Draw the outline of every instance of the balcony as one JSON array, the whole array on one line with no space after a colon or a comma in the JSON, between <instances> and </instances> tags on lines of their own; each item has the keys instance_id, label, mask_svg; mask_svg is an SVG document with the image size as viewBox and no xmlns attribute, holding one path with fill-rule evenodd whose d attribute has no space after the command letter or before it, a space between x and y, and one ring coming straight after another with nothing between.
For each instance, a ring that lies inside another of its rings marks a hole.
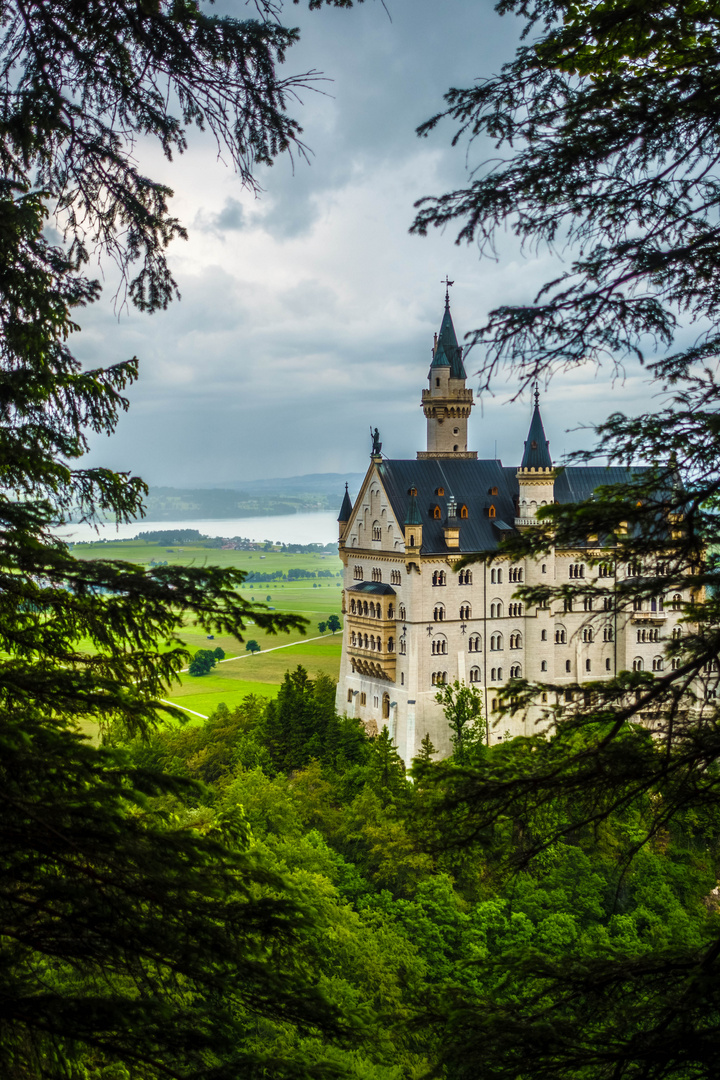
<instances>
[{"instance_id":1,"label":"balcony","mask_svg":"<svg viewBox=\"0 0 720 1080\"><path fill-rule=\"evenodd\" d=\"M371 678L383 679L394 683L396 675L396 653L362 648L348 644L347 651L353 671Z\"/></svg>"}]
</instances>

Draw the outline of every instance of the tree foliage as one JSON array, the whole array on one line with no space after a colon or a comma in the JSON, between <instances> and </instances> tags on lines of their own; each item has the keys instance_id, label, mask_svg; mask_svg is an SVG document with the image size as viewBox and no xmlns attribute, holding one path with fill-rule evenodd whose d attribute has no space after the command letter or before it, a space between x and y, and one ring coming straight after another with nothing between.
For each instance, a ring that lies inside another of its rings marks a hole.
<instances>
[{"instance_id":1,"label":"tree foliage","mask_svg":"<svg viewBox=\"0 0 720 1080\"><path fill-rule=\"evenodd\" d=\"M485 386L506 365L520 386L589 361L616 365L662 350L649 369L660 399L657 411L633 418L617 412L598 428L599 446L576 457L587 460L599 452L628 467L624 483L602 485L586 503L543 508L538 526L504 542L504 555L537 559L552 549L581 553L590 570L584 580L516 589L526 605L556 608L575 603L625 622L636 607L665 604L682 612L680 635L665 641L663 674L620 672L612 680L571 687L512 684L501 697L506 712L521 713L545 691L552 733L506 743L472 764L423 765L420 781L437 816L439 791L452 835L462 845L493 842L505 847L505 861L529 868L578 836L601 834L607 822L634 816L634 834L618 853L620 884L646 852L664 843L679 822L715 820L720 752L717 699L720 640L716 507L720 488L717 283L720 132L717 128L720 9L713 3L578 4L506 0L499 10L518 13L525 22L525 42L498 75L447 93L447 109L420 128L424 134L448 117L458 125L455 140L495 149L465 188L423 202L415 222L416 231L459 222L458 242L474 241L491 253L500 228L508 228L530 249L562 250L565 264L530 303L499 307L471 339L483 348L481 376ZM629 938L608 950L585 950L559 960L528 953L509 958L499 994L456 1003L446 1064L460 1075L476 1075L480 1046L483 1076L701 1077L715 1073L720 1043L717 1015L719 935L711 921L705 941L657 938L640 956Z\"/></svg>"}]
</instances>

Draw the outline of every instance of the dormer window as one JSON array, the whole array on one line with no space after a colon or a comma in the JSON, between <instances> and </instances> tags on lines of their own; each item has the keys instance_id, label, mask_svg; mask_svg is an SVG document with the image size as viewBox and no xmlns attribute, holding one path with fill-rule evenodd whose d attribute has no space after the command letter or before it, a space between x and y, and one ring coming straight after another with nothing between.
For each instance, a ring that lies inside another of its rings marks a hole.
<instances>
[{"instance_id":1,"label":"dormer window","mask_svg":"<svg viewBox=\"0 0 720 1080\"><path fill-rule=\"evenodd\" d=\"M468 519L468 509L465 504L461 504L459 511L459 517L462 519Z\"/></svg>"},{"instance_id":2,"label":"dormer window","mask_svg":"<svg viewBox=\"0 0 720 1080\"><path fill-rule=\"evenodd\" d=\"M445 495L445 492L443 487L438 487L435 492L437 496L441 497Z\"/></svg>"},{"instance_id":3,"label":"dormer window","mask_svg":"<svg viewBox=\"0 0 720 1080\"><path fill-rule=\"evenodd\" d=\"M442 515L441 508L437 505L435 505L432 510L432 514L433 518L437 520L441 519Z\"/></svg>"},{"instance_id":4,"label":"dormer window","mask_svg":"<svg viewBox=\"0 0 720 1080\"><path fill-rule=\"evenodd\" d=\"M498 488L496 487L490 487L492 488L488 489L488 494L493 496L497 496L498 494Z\"/></svg>"},{"instance_id":5,"label":"dormer window","mask_svg":"<svg viewBox=\"0 0 720 1080\"><path fill-rule=\"evenodd\" d=\"M488 517L491 518L495 518L496 516L496 509L494 505L491 505L488 510Z\"/></svg>"}]
</instances>

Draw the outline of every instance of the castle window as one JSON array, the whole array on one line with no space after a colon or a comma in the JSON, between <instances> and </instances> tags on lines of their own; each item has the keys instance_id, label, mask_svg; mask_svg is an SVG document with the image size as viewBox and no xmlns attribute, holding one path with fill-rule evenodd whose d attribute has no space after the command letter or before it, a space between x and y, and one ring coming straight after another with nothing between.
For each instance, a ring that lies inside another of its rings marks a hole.
<instances>
[{"instance_id":1,"label":"castle window","mask_svg":"<svg viewBox=\"0 0 720 1080\"><path fill-rule=\"evenodd\" d=\"M681 594L677 593L673 595L671 603L672 610L677 611L681 610L682 600Z\"/></svg>"},{"instance_id":2,"label":"castle window","mask_svg":"<svg viewBox=\"0 0 720 1080\"><path fill-rule=\"evenodd\" d=\"M441 519L442 515L439 505L435 504L432 509L432 517L437 520Z\"/></svg>"},{"instance_id":3,"label":"castle window","mask_svg":"<svg viewBox=\"0 0 720 1080\"><path fill-rule=\"evenodd\" d=\"M356 632L352 631L350 636L351 640L350 642L352 646L356 646Z\"/></svg>"},{"instance_id":4,"label":"castle window","mask_svg":"<svg viewBox=\"0 0 720 1080\"><path fill-rule=\"evenodd\" d=\"M547 631L548 630L545 629L541 630L541 641L547 641Z\"/></svg>"},{"instance_id":5,"label":"castle window","mask_svg":"<svg viewBox=\"0 0 720 1080\"><path fill-rule=\"evenodd\" d=\"M608 611L613 611L613 601L612 597L606 596L603 600L603 610Z\"/></svg>"},{"instance_id":6,"label":"castle window","mask_svg":"<svg viewBox=\"0 0 720 1080\"><path fill-rule=\"evenodd\" d=\"M490 612L491 618L501 618L503 615L503 604L499 601L497 601L490 604Z\"/></svg>"},{"instance_id":7,"label":"castle window","mask_svg":"<svg viewBox=\"0 0 720 1080\"><path fill-rule=\"evenodd\" d=\"M383 694L382 703L382 716L384 719L388 719L390 715L390 700L389 695L387 692Z\"/></svg>"},{"instance_id":8,"label":"castle window","mask_svg":"<svg viewBox=\"0 0 720 1080\"><path fill-rule=\"evenodd\" d=\"M382 539L381 526L377 521L372 524L372 537L373 541L379 541Z\"/></svg>"},{"instance_id":9,"label":"castle window","mask_svg":"<svg viewBox=\"0 0 720 1080\"><path fill-rule=\"evenodd\" d=\"M541 660L541 671L546 673L547 669L547 662L543 660L542 662Z\"/></svg>"},{"instance_id":10,"label":"castle window","mask_svg":"<svg viewBox=\"0 0 720 1080\"><path fill-rule=\"evenodd\" d=\"M388 607L387 616L388 619L393 619L394 615L393 603L389 603Z\"/></svg>"},{"instance_id":11,"label":"castle window","mask_svg":"<svg viewBox=\"0 0 720 1080\"><path fill-rule=\"evenodd\" d=\"M372 582L382 582L382 572L381 568L375 567L372 570Z\"/></svg>"},{"instance_id":12,"label":"castle window","mask_svg":"<svg viewBox=\"0 0 720 1080\"><path fill-rule=\"evenodd\" d=\"M511 567L509 570L509 581L514 583L523 581L523 571L521 567Z\"/></svg>"},{"instance_id":13,"label":"castle window","mask_svg":"<svg viewBox=\"0 0 720 1080\"><path fill-rule=\"evenodd\" d=\"M491 636L490 641L490 647L491 651L501 651L503 648L503 639L502 634L496 633Z\"/></svg>"},{"instance_id":14,"label":"castle window","mask_svg":"<svg viewBox=\"0 0 720 1080\"><path fill-rule=\"evenodd\" d=\"M401 673L401 685L404 685L404 673Z\"/></svg>"},{"instance_id":15,"label":"castle window","mask_svg":"<svg viewBox=\"0 0 720 1080\"><path fill-rule=\"evenodd\" d=\"M586 659L585 664L585 668L586 672L590 672L591 670L591 661L590 659Z\"/></svg>"},{"instance_id":16,"label":"castle window","mask_svg":"<svg viewBox=\"0 0 720 1080\"><path fill-rule=\"evenodd\" d=\"M678 670L680 667L680 658L674 657L671 661L671 666L672 670Z\"/></svg>"},{"instance_id":17,"label":"castle window","mask_svg":"<svg viewBox=\"0 0 720 1080\"><path fill-rule=\"evenodd\" d=\"M521 665L517 664L510 667L510 679L518 679L522 677L522 670Z\"/></svg>"},{"instance_id":18,"label":"castle window","mask_svg":"<svg viewBox=\"0 0 720 1080\"><path fill-rule=\"evenodd\" d=\"M399 642L399 652L402 656L406 654L406 642L404 638L401 638Z\"/></svg>"},{"instance_id":19,"label":"castle window","mask_svg":"<svg viewBox=\"0 0 720 1080\"><path fill-rule=\"evenodd\" d=\"M672 640L679 640L682 636L682 631L681 627L677 626L672 630Z\"/></svg>"},{"instance_id":20,"label":"castle window","mask_svg":"<svg viewBox=\"0 0 720 1080\"><path fill-rule=\"evenodd\" d=\"M468 569L459 571L458 581L460 585L472 585L472 572Z\"/></svg>"},{"instance_id":21,"label":"castle window","mask_svg":"<svg viewBox=\"0 0 720 1080\"><path fill-rule=\"evenodd\" d=\"M542 564L541 569L541 571L544 575L547 571L547 567L546 564Z\"/></svg>"},{"instance_id":22,"label":"castle window","mask_svg":"<svg viewBox=\"0 0 720 1080\"><path fill-rule=\"evenodd\" d=\"M445 494L444 487L440 487L435 490L435 494L439 497L443 497Z\"/></svg>"},{"instance_id":23,"label":"castle window","mask_svg":"<svg viewBox=\"0 0 720 1080\"><path fill-rule=\"evenodd\" d=\"M356 603L354 598L352 598L350 604L350 610L351 614L355 614L356 610Z\"/></svg>"},{"instance_id":24,"label":"castle window","mask_svg":"<svg viewBox=\"0 0 720 1080\"><path fill-rule=\"evenodd\" d=\"M593 607L593 601L592 597L585 597L583 601L584 610L587 612L592 611Z\"/></svg>"},{"instance_id":25,"label":"castle window","mask_svg":"<svg viewBox=\"0 0 720 1080\"><path fill-rule=\"evenodd\" d=\"M573 597L565 597L564 600L564 612L572 612L573 608Z\"/></svg>"},{"instance_id":26,"label":"castle window","mask_svg":"<svg viewBox=\"0 0 720 1080\"><path fill-rule=\"evenodd\" d=\"M605 659L605 668L607 672L611 671L611 661L609 657Z\"/></svg>"},{"instance_id":27,"label":"castle window","mask_svg":"<svg viewBox=\"0 0 720 1080\"><path fill-rule=\"evenodd\" d=\"M589 627L585 627L583 630L582 639L584 642L591 643L593 642L593 630Z\"/></svg>"},{"instance_id":28,"label":"castle window","mask_svg":"<svg viewBox=\"0 0 720 1080\"><path fill-rule=\"evenodd\" d=\"M432 579L432 586L446 586L446 575L444 571L437 571L437 570L433 572Z\"/></svg>"},{"instance_id":29,"label":"castle window","mask_svg":"<svg viewBox=\"0 0 720 1080\"><path fill-rule=\"evenodd\" d=\"M469 514L468 513L468 509L465 504L461 504L459 511L459 517L462 519L468 519Z\"/></svg>"},{"instance_id":30,"label":"castle window","mask_svg":"<svg viewBox=\"0 0 720 1080\"><path fill-rule=\"evenodd\" d=\"M401 572L398 570L391 570L391 584L397 585L401 585Z\"/></svg>"},{"instance_id":31,"label":"castle window","mask_svg":"<svg viewBox=\"0 0 720 1080\"><path fill-rule=\"evenodd\" d=\"M488 494L493 496L497 496L498 494L498 488L496 487L492 487L488 489Z\"/></svg>"},{"instance_id":32,"label":"castle window","mask_svg":"<svg viewBox=\"0 0 720 1080\"><path fill-rule=\"evenodd\" d=\"M453 446L453 450L455 451L458 451L459 447L458 443Z\"/></svg>"},{"instance_id":33,"label":"castle window","mask_svg":"<svg viewBox=\"0 0 720 1080\"><path fill-rule=\"evenodd\" d=\"M642 611L642 598L635 598L633 601L633 611L638 612Z\"/></svg>"},{"instance_id":34,"label":"castle window","mask_svg":"<svg viewBox=\"0 0 720 1080\"><path fill-rule=\"evenodd\" d=\"M555 644L566 644L567 640L567 636L565 627L560 626L555 629Z\"/></svg>"},{"instance_id":35,"label":"castle window","mask_svg":"<svg viewBox=\"0 0 720 1080\"><path fill-rule=\"evenodd\" d=\"M470 605L465 604L460 607L459 617L461 621L468 621L471 617L471 609Z\"/></svg>"},{"instance_id":36,"label":"castle window","mask_svg":"<svg viewBox=\"0 0 720 1080\"><path fill-rule=\"evenodd\" d=\"M471 667L469 675L469 680L471 684L481 682L481 672L479 667Z\"/></svg>"},{"instance_id":37,"label":"castle window","mask_svg":"<svg viewBox=\"0 0 720 1080\"><path fill-rule=\"evenodd\" d=\"M569 578L584 578L584 564L576 563L570 565L569 570Z\"/></svg>"},{"instance_id":38,"label":"castle window","mask_svg":"<svg viewBox=\"0 0 720 1080\"><path fill-rule=\"evenodd\" d=\"M468 643L468 652L481 652L481 639L479 635L475 634L470 636Z\"/></svg>"},{"instance_id":39,"label":"castle window","mask_svg":"<svg viewBox=\"0 0 720 1080\"><path fill-rule=\"evenodd\" d=\"M411 547L415 547L415 538L414 534L410 534L410 542L409 546Z\"/></svg>"},{"instance_id":40,"label":"castle window","mask_svg":"<svg viewBox=\"0 0 720 1080\"><path fill-rule=\"evenodd\" d=\"M612 569L610 565L606 564L600 564L599 569L599 577L608 577L612 575Z\"/></svg>"},{"instance_id":41,"label":"castle window","mask_svg":"<svg viewBox=\"0 0 720 1080\"><path fill-rule=\"evenodd\" d=\"M613 629L611 625L606 625L603 629L603 640L606 642L611 642L614 640Z\"/></svg>"},{"instance_id":42,"label":"castle window","mask_svg":"<svg viewBox=\"0 0 720 1080\"><path fill-rule=\"evenodd\" d=\"M406 610L404 605L400 605L398 614L401 621L405 621L406 617Z\"/></svg>"},{"instance_id":43,"label":"castle window","mask_svg":"<svg viewBox=\"0 0 720 1080\"><path fill-rule=\"evenodd\" d=\"M353 699L353 693L352 689L349 689L347 693L347 699L348 703L351 703Z\"/></svg>"},{"instance_id":44,"label":"castle window","mask_svg":"<svg viewBox=\"0 0 720 1080\"><path fill-rule=\"evenodd\" d=\"M355 564L354 569L354 579L361 581L363 580L363 567Z\"/></svg>"},{"instance_id":45,"label":"castle window","mask_svg":"<svg viewBox=\"0 0 720 1080\"><path fill-rule=\"evenodd\" d=\"M435 637L432 642L431 651L433 655L440 655L447 654L448 648L447 640L442 637Z\"/></svg>"},{"instance_id":46,"label":"castle window","mask_svg":"<svg viewBox=\"0 0 720 1080\"><path fill-rule=\"evenodd\" d=\"M488 517L491 518L495 518L496 516L496 510L494 505L491 505L488 510Z\"/></svg>"},{"instance_id":47,"label":"castle window","mask_svg":"<svg viewBox=\"0 0 720 1080\"><path fill-rule=\"evenodd\" d=\"M638 657L633 660L633 671L640 672L644 670L643 659Z\"/></svg>"},{"instance_id":48,"label":"castle window","mask_svg":"<svg viewBox=\"0 0 720 1080\"><path fill-rule=\"evenodd\" d=\"M439 387L440 385L440 379L438 378L436 378L436 382L435 383L436 387Z\"/></svg>"},{"instance_id":49,"label":"castle window","mask_svg":"<svg viewBox=\"0 0 720 1080\"><path fill-rule=\"evenodd\" d=\"M432 681L432 685L436 685L440 686L444 685L447 681L447 672L438 671L433 673L431 677Z\"/></svg>"},{"instance_id":50,"label":"castle window","mask_svg":"<svg viewBox=\"0 0 720 1080\"><path fill-rule=\"evenodd\" d=\"M387 651L391 654L394 650L394 639L391 635L388 639Z\"/></svg>"},{"instance_id":51,"label":"castle window","mask_svg":"<svg viewBox=\"0 0 720 1080\"><path fill-rule=\"evenodd\" d=\"M565 667L566 673L571 673L571 662L570 660L566 660Z\"/></svg>"},{"instance_id":52,"label":"castle window","mask_svg":"<svg viewBox=\"0 0 720 1080\"><path fill-rule=\"evenodd\" d=\"M518 649L522 648L522 635L516 631L510 635L509 644L510 649Z\"/></svg>"},{"instance_id":53,"label":"castle window","mask_svg":"<svg viewBox=\"0 0 720 1080\"><path fill-rule=\"evenodd\" d=\"M439 604L435 606L434 611L434 621L438 622L444 620L445 611L444 606Z\"/></svg>"},{"instance_id":54,"label":"castle window","mask_svg":"<svg viewBox=\"0 0 720 1080\"><path fill-rule=\"evenodd\" d=\"M509 605L509 613L510 617L518 617L522 615L522 603L513 603Z\"/></svg>"},{"instance_id":55,"label":"castle window","mask_svg":"<svg viewBox=\"0 0 720 1080\"><path fill-rule=\"evenodd\" d=\"M367 702L367 696L365 692L361 692L360 695L360 704L361 706L365 706Z\"/></svg>"},{"instance_id":56,"label":"castle window","mask_svg":"<svg viewBox=\"0 0 720 1080\"><path fill-rule=\"evenodd\" d=\"M663 670L663 661L662 657L658 656L653 658L652 667L654 672L659 672Z\"/></svg>"},{"instance_id":57,"label":"castle window","mask_svg":"<svg viewBox=\"0 0 720 1080\"><path fill-rule=\"evenodd\" d=\"M371 601L369 611L370 617L374 618L376 613L375 604L375 603Z\"/></svg>"},{"instance_id":58,"label":"castle window","mask_svg":"<svg viewBox=\"0 0 720 1080\"><path fill-rule=\"evenodd\" d=\"M366 617L370 616L369 615L369 611L368 602L364 601L362 605L363 609L362 614Z\"/></svg>"}]
</instances>

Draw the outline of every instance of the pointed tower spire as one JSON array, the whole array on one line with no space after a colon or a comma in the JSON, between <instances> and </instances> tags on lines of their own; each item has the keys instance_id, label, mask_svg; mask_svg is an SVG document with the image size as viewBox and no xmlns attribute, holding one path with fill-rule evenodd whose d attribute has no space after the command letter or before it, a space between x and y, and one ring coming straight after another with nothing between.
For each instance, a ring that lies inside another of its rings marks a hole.
<instances>
[{"instance_id":1,"label":"pointed tower spire","mask_svg":"<svg viewBox=\"0 0 720 1080\"><path fill-rule=\"evenodd\" d=\"M345 485L345 491L338 520L339 523L343 524L349 522L352 511L352 503L349 496L348 487L348 482Z\"/></svg>"},{"instance_id":2,"label":"pointed tower spire","mask_svg":"<svg viewBox=\"0 0 720 1080\"><path fill-rule=\"evenodd\" d=\"M536 382L534 394L535 404L527 440L525 442L521 469L553 469L553 464L549 450L549 443L545 436L539 405L539 390Z\"/></svg>"}]
</instances>

